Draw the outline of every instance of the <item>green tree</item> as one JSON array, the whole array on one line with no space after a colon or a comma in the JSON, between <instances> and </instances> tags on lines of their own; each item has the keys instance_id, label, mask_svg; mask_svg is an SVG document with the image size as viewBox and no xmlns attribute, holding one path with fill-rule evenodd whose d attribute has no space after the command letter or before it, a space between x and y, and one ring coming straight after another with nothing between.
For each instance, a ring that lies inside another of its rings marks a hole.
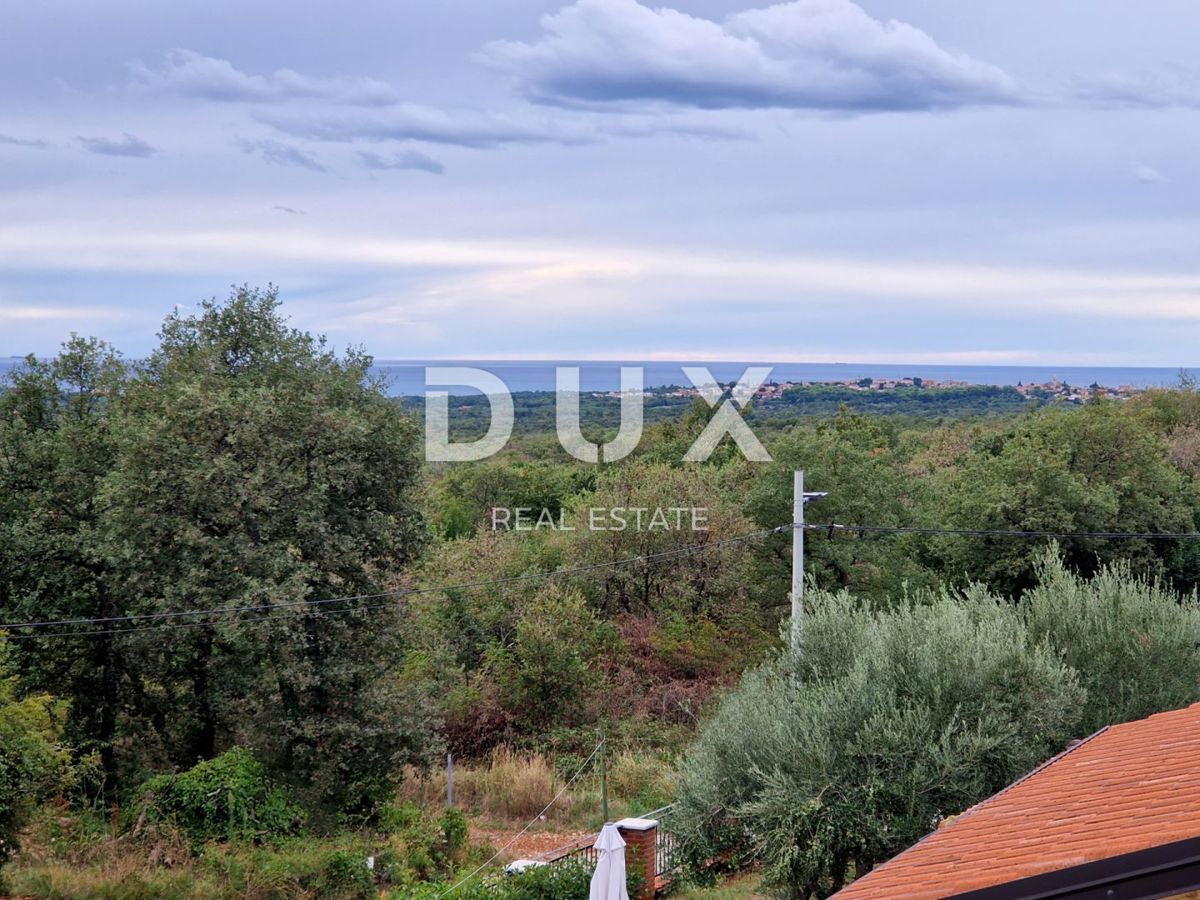
<instances>
[{"instance_id":1,"label":"green tree","mask_svg":"<svg viewBox=\"0 0 1200 900\"><path fill-rule=\"evenodd\" d=\"M682 764L680 800L683 843L691 859L701 862L727 852L734 863L758 859L781 897L829 896L851 872L860 874L923 837L942 816L954 815L985 798L1061 749L1069 738L1082 737L1103 726L1186 705L1200 699L1200 654L1195 646L1200 613L1195 597L1182 597L1132 574L1124 563L1088 578L1069 572L1055 555L1044 555L1036 561L1038 582L1017 601L997 597L978 584L963 592L922 593L873 605L844 593L813 592L802 649L750 672L702 731Z\"/></svg>"},{"instance_id":2,"label":"green tree","mask_svg":"<svg viewBox=\"0 0 1200 900\"><path fill-rule=\"evenodd\" d=\"M450 539L472 534L479 528L491 528L493 509L510 510L523 509L535 519L545 511L557 521L568 499L594 482L594 473L578 464L558 464L543 462L529 462L502 457L477 463L458 464L451 468L437 481L430 507L430 518L439 533ZM496 519L500 524L506 521L502 515Z\"/></svg>"},{"instance_id":3,"label":"green tree","mask_svg":"<svg viewBox=\"0 0 1200 900\"><path fill-rule=\"evenodd\" d=\"M1082 710L1080 733L1090 733L1111 723L1129 721L1200 700L1200 604L1194 594L1181 597L1158 583L1133 576L1125 562L1106 568L1090 579L1069 571L1053 548L1036 562L1037 584L1021 596L1020 609L1033 641L1045 641L1060 651L1065 662L1079 672L1088 699Z\"/></svg>"},{"instance_id":4,"label":"green tree","mask_svg":"<svg viewBox=\"0 0 1200 900\"><path fill-rule=\"evenodd\" d=\"M638 460L602 470L594 492L579 498L571 508L578 526L575 552L580 562L600 565L641 557L650 558L593 572L577 583L594 608L609 616L619 612L660 615L711 616L719 620L737 620L753 605L743 571L753 551L752 543L723 543L756 531L754 524L742 512L737 498L749 478L749 464L733 463L722 467L709 464L675 465Z\"/></svg>"},{"instance_id":5,"label":"green tree","mask_svg":"<svg viewBox=\"0 0 1200 900\"><path fill-rule=\"evenodd\" d=\"M825 897L837 891L851 870L861 873L922 837L940 816L956 814L996 790L1061 747L1071 735L1084 694L1075 672L1063 664L1050 646L1032 644L1014 607L976 590L968 594L923 597L880 612L845 594L815 593L800 655L783 657L750 674L706 726L683 762L679 802L684 848L697 863L730 852L734 861L761 860L768 883L788 898Z\"/></svg>"},{"instance_id":6,"label":"green tree","mask_svg":"<svg viewBox=\"0 0 1200 900\"><path fill-rule=\"evenodd\" d=\"M368 376L369 357L352 350L340 358L319 339L286 326L275 290L237 289L226 303L206 302L198 316L171 315L163 325L160 345L127 388L120 410L116 460L105 485L111 541L127 576L122 589L161 610L263 607L232 622L225 616L212 626L145 633L130 638L159 694L152 706L168 758L190 764L236 742L253 746L311 797L334 808L358 807L383 794L402 764L420 757L429 744L429 708L402 685L397 668L405 652L397 604L311 605L331 597L376 594L413 558L423 542L423 526L412 494L418 475L417 436L411 423Z\"/></svg>"},{"instance_id":7,"label":"green tree","mask_svg":"<svg viewBox=\"0 0 1200 900\"><path fill-rule=\"evenodd\" d=\"M127 369L108 344L73 336L56 358L43 362L29 356L0 391L0 609L9 621L114 616L136 611L134 602L119 589L118 571L106 545L105 507L99 494L115 458L114 413L126 385ZM122 709L128 706L127 663L121 641L115 635L104 634L85 640L38 639L21 643L20 664L30 685L69 696L74 700L70 731L71 741L84 750L97 749L108 794L119 788L117 755Z\"/></svg>"},{"instance_id":8,"label":"green tree","mask_svg":"<svg viewBox=\"0 0 1200 900\"><path fill-rule=\"evenodd\" d=\"M596 665L599 655L615 643L615 634L611 627L599 621L577 592L567 591L552 583L539 592L525 610L516 628L512 646L497 651L492 660L505 702L515 719L531 730L573 726L588 720L593 705L588 703L589 693L601 683L602 675Z\"/></svg>"},{"instance_id":9,"label":"green tree","mask_svg":"<svg viewBox=\"0 0 1200 900\"><path fill-rule=\"evenodd\" d=\"M942 473L931 496L931 515L938 515L944 524L965 529L1073 532L1142 532L1189 531L1193 526L1192 500L1184 476L1169 462L1166 441L1133 412L1110 401L1098 401L1077 410L1048 409L1026 416L1003 434L983 438L961 464ZM1015 592L1033 585L1036 560L1047 542L999 537L948 537L931 543L935 564L949 576L983 580L1002 592ZM1167 575L1178 548L1168 541L1074 538L1060 542L1068 567L1089 573L1116 559L1128 560L1136 571Z\"/></svg>"},{"instance_id":10,"label":"green tree","mask_svg":"<svg viewBox=\"0 0 1200 900\"><path fill-rule=\"evenodd\" d=\"M811 427L801 428L772 445L773 463L755 471L754 483L744 499L747 512L760 527L772 527L793 521L793 471L803 468L807 490L829 492L829 496L810 506L806 521L883 526L916 524L925 483L906 470L897 435L883 422L850 412L845 406L834 420ZM829 588L845 587L858 593L880 597L898 591L905 582L915 585L932 583L934 576L919 563L915 538L882 538L876 535L809 530L805 540L805 571L817 584ZM756 576L778 603L786 602L791 580L791 534L782 534L768 541L758 555Z\"/></svg>"}]
</instances>

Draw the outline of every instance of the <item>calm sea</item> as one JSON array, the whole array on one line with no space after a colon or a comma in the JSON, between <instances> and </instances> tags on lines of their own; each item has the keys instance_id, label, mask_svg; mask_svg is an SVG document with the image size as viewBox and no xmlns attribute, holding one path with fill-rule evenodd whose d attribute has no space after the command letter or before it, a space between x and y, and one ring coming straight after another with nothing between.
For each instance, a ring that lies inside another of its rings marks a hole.
<instances>
[{"instance_id":1,"label":"calm sea","mask_svg":"<svg viewBox=\"0 0 1200 900\"><path fill-rule=\"evenodd\" d=\"M620 366L641 366L647 388L690 384L681 367L704 364L721 383L736 380L749 365L772 365L770 380L780 382L830 382L865 378L882 379L913 377L943 381L958 381L980 385L1014 385L1018 383L1043 383L1055 379L1081 387L1096 383L1111 387L1126 385L1140 387L1177 385L1181 369L1173 367L977 366L871 363L791 363L599 361L391 360L378 360L374 369L386 380L390 394L412 396L425 392L425 368L457 366L485 369L500 378L511 391L554 391L556 366L579 366L582 390L618 390ZM19 363L17 359L0 359L0 376ZM448 388L453 395L474 393L468 388Z\"/></svg>"}]
</instances>

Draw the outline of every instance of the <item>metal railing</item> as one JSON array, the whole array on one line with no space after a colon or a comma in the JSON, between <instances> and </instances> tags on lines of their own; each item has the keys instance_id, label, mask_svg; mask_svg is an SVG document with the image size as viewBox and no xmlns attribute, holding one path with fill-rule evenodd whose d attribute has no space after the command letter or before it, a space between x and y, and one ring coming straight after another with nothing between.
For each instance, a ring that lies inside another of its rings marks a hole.
<instances>
[{"instance_id":1,"label":"metal railing","mask_svg":"<svg viewBox=\"0 0 1200 900\"><path fill-rule=\"evenodd\" d=\"M657 878L666 878L680 866L676 854L677 841L673 831L674 803L640 815L638 818L653 819L658 822L655 845L655 869ZM594 848L596 834L583 837L534 857L537 861L548 865L571 859L578 861L586 865L595 866L599 854Z\"/></svg>"},{"instance_id":2,"label":"metal railing","mask_svg":"<svg viewBox=\"0 0 1200 900\"><path fill-rule=\"evenodd\" d=\"M596 840L596 835L588 835L556 848L533 857L537 861L548 865L571 859L594 867L598 859L598 852L593 846Z\"/></svg>"},{"instance_id":3,"label":"metal railing","mask_svg":"<svg viewBox=\"0 0 1200 900\"><path fill-rule=\"evenodd\" d=\"M652 811L644 814L640 818L652 819L657 820L658 826L656 831L655 854L655 862L656 876L663 879L679 867L676 852L677 843L673 828L674 810L674 803Z\"/></svg>"}]
</instances>

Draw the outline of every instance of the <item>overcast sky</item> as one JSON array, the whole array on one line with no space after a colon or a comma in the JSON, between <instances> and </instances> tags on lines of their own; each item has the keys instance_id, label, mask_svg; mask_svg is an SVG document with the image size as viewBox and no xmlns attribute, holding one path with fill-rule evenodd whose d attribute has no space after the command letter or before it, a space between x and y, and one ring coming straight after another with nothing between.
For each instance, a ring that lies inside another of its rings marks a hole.
<instances>
[{"instance_id":1,"label":"overcast sky","mask_svg":"<svg viewBox=\"0 0 1200 900\"><path fill-rule=\"evenodd\" d=\"M1195 49L1200 7L1194 0L1007 0L998 4L939 0L799 0L774 6L700 0L653 8L630 0L426 0L352 0L306 7L290 2L43 0L5 3L0 11L0 354L50 353L73 331L105 337L131 356L148 350L164 314L243 283L277 283L294 323L386 358L619 358L1175 365L1200 364L1200 68Z\"/></svg>"}]
</instances>

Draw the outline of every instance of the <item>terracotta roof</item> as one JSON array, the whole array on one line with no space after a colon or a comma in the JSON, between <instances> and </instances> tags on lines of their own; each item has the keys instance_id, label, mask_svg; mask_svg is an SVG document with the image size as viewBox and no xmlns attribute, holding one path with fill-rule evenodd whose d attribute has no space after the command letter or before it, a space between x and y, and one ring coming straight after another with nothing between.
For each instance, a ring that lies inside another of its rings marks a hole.
<instances>
[{"instance_id":1,"label":"terracotta roof","mask_svg":"<svg viewBox=\"0 0 1200 900\"><path fill-rule=\"evenodd\" d=\"M1200 706L1199 702L1184 709L1154 715L1148 718L1107 728L1062 753L1007 788L951 820L913 846L834 895L841 900L941 898L1200 835Z\"/></svg>"}]
</instances>

